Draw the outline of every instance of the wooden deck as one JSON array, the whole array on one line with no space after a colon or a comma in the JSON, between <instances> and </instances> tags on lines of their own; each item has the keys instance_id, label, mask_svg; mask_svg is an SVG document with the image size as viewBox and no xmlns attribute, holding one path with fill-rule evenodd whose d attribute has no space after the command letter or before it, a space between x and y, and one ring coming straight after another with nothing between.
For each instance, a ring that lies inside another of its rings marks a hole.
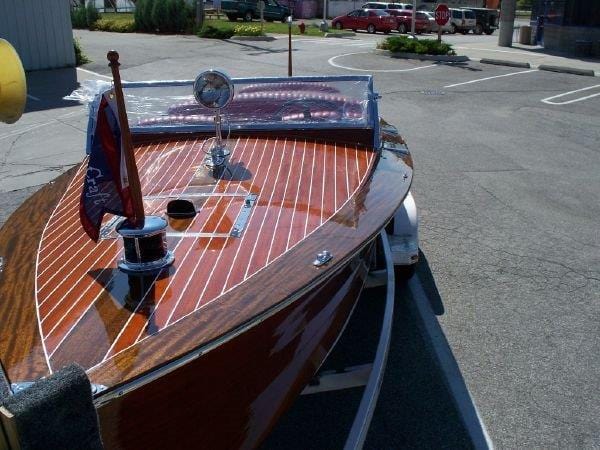
<instances>
[{"instance_id":1,"label":"wooden deck","mask_svg":"<svg viewBox=\"0 0 600 450\"><path fill-rule=\"evenodd\" d=\"M398 208L411 185L412 172L399 155L384 151L382 155L360 145L338 144L288 134L287 138L272 136L237 136L231 143L230 170L217 180L207 177L202 161L204 157L203 136L139 143L136 152L147 213L163 215L169 197L179 198L193 193L199 213L190 221L169 219L169 247L175 252L175 264L159 277L129 277L115 266L122 254L122 243L110 232L97 245L90 241L80 226L77 212L84 168L79 167L56 179L25 202L0 231L0 253L4 258L4 269L0 274L0 336L0 358L14 382L39 378L73 361L84 366L93 382L111 386L118 385L205 346L211 348L233 331L245 328L278 305L301 297L346 265L376 234ZM256 195L256 202L240 237L230 235L247 195ZM325 269L311 265L318 252L329 249L335 257Z\"/></svg>"},{"instance_id":2,"label":"wooden deck","mask_svg":"<svg viewBox=\"0 0 600 450\"><path fill-rule=\"evenodd\" d=\"M166 277L164 273L143 283L136 277L129 277L116 268L122 254L122 242L114 235L95 244L84 234L78 219L79 196L84 172L81 168L52 215L42 237L37 265L36 296L41 331L49 367L59 367L73 358L70 348L79 341L79 335L98 336L95 347L77 356L76 361L88 369L169 326L214 301L275 261L329 220L351 197L369 172L375 154L364 148L331 145L301 140L239 138L233 145L230 160L231 170L215 181L202 167L204 141L179 141L140 147L136 151L147 214L164 216L167 203L170 199L202 194L196 217L190 221L170 219L168 235L169 248L174 252L175 262ZM232 227L249 193L257 196L247 224L240 238L231 236Z\"/></svg>"}]
</instances>

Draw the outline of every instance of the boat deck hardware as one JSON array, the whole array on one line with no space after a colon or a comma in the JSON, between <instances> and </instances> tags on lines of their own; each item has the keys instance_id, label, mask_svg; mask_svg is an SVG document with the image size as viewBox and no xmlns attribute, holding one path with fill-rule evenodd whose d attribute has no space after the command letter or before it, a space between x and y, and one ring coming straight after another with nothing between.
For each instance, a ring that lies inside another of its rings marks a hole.
<instances>
[{"instance_id":1,"label":"boat deck hardware","mask_svg":"<svg viewBox=\"0 0 600 450\"><path fill-rule=\"evenodd\" d=\"M254 194L250 194L245 197L244 205L243 205L237 217L230 234L233 237L240 237L249 219L252 208L255 204L258 196Z\"/></svg>"},{"instance_id":2,"label":"boat deck hardware","mask_svg":"<svg viewBox=\"0 0 600 450\"><path fill-rule=\"evenodd\" d=\"M317 258L313 261L313 265L317 267L323 266L324 265L328 263L333 257L329 251L325 250L323 250L323 251L317 254Z\"/></svg>"},{"instance_id":3,"label":"boat deck hardware","mask_svg":"<svg viewBox=\"0 0 600 450\"><path fill-rule=\"evenodd\" d=\"M34 382L28 381L19 382L11 383L11 390L13 394L25 390L34 384ZM92 396L98 394L107 389L107 387L103 385L99 384L91 383Z\"/></svg>"},{"instance_id":4,"label":"boat deck hardware","mask_svg":"<svg viewBox=\"0 0 600 450\"><path fill-rule=\"evenodd\" d=\"M255 205L258 198L258 194L238 193L197 193L193 194L186 194L182 196L175 195L171 196L167 195L147 196L144 200L172 199L167 206L167 215L172 218L181 219L193 217L190 207L186 206L187 210L181 216L177 210L172 214L169 211L169 205L174 202L185 202L191 205L195 214L199 211L188 198L195 199L227 197L243 197L244 201L230 231L218 233L216 232L192 232L166 231L166 237L185 238L216 238L241 237L243 231L247 225L252 209ZM118 229L125 220L119 216L115 216L102 226L100 232L100 240L115 239L118 237ZM170 208L178 210L180 203L177 203L175 208Z\"/></svg>"},{"instance_id":5,"label":"boat deck hardware","mask_svg":"<svg viewBox=\"0 0 600 450\"><path fill-rule=\"evenodd\" d=\"M154 273L172 264L174 260L173 253L167 250L166 231L167 222L164 218L155 216L145 216L144 227L140 229L136 228L126 221L120 223L116 230L123 238L124 248L124 258L119 261L118 266L123 272L135 274Z\"/></svg>"},{"instance_id":6,"label":"boat deck hardware","mask_svg":"<svg viewBox=\"0 0 600 450\"><path fill-rule=\"evenodd\" d=\"M194 205L191 201L183 199L176 199L168 202L167 206L167 210L166 214L170 217L180 219L193 218L196 214L196 209Z\"/></svg>"}]
</instances>

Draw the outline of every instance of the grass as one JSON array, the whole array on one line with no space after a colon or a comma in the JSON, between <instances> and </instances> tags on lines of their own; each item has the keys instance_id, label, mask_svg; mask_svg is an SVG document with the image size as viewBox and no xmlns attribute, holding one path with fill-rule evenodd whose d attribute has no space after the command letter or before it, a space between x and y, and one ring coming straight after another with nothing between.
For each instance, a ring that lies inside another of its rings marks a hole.
<instances>
[{"instance_id":1,"label":"grass","mask_svg":"<svg viewBox=\"0 0 600 450\"><path fill-rule=\"evenodd\" d=\"M101 31L131 32L135 30L133 13L102 13L100 20L97 21L94 28ZM239 21L235 22L231 22L225 19L207 19L204 23L205 27L210 26L219 30L227 30L244 25L245 26L260 27L260 21L245 22ZM264 34L288 34L288 25L283 23L273 22L265 22L263 28ZM317 36L321 37L325 34L320 31L318 27L314 25L306 24L305 36ZM292 24L292 34L297 36L301 34L297 23ZM339 31L331 29L329 33L335 33Z\"/></svg>"},{"instance_id":2,"label":"grass","mask_svg":"<svg viewBox=\"0 0 600 450\"><path fill-rule=\"evenodd\" d=\"M242 25L249 25L260 28L260 21L244 22L240 21L232 22L222 19L209 19L205 21L205 25L210 25L213 27L220 29L232 29L237 26ZM288 34L288 25L283 23L271 22L264 22L263 32L266 34ZM305 35L310 36L317 36L321 37L325 34L320 31L318 27L309 25L306 25ZM297 23L292 24L292 35L299 35L301 34ZM335 32L333 29L331 32Z\"/></svg>"}]
</instances>

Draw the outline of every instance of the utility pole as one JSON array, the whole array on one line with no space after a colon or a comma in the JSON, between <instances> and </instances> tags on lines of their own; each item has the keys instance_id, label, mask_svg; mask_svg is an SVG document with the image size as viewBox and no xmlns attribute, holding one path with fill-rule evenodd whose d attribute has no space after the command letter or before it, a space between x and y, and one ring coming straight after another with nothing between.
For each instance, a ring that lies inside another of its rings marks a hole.
<instances>
[{"instance_id":1,"label":"utility pole","mask_svg":"<svg viewBox=\"0 0 600 450\"><path fill-rule=\"evenodd\" d=\"M416 10L416 0L413 0L412 4L413 6L412 10L411 29L411 33L414 38L415 34L415 30Z\"/></svg>"},{"instance_id":2,"label":"utility pole","mask_svg":"<svg viewBox=\"0 0 600 450\"><path fill-rule=\"evenodd\" d=\"M512 44L516 6L516 0L504 0L501 2L500 25L498 45L502 47L510 47Z\"/></svg>"},{"instance_id":3,"label":"utility pole","mask_svg":"<svg viewBox=\"0 0 600 450\"><path fill-rule=\"evenodd\" d=\"M204 23L205 14L204 13L204 1L202 0L196 0L196 15L195 20L196 26L198 30L201 29Z\"/></svg>"}]
</instances>

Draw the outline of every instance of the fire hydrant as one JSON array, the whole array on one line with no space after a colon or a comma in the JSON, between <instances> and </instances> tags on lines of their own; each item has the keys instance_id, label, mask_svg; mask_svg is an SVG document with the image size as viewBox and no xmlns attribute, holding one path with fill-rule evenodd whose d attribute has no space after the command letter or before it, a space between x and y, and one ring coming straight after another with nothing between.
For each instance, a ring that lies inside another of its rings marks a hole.
<instances>
[{"instance_id":1,"label":"fire hydrant","mask_svg":"<svg viewBox=\"0 0 600 450\"><path fill-rule=\"evenodd\" d=\"M305 33L306 25L305 26L304 22L301 22L298 26L301 34L304 34Z\"/></svg>"}]
</instances>

